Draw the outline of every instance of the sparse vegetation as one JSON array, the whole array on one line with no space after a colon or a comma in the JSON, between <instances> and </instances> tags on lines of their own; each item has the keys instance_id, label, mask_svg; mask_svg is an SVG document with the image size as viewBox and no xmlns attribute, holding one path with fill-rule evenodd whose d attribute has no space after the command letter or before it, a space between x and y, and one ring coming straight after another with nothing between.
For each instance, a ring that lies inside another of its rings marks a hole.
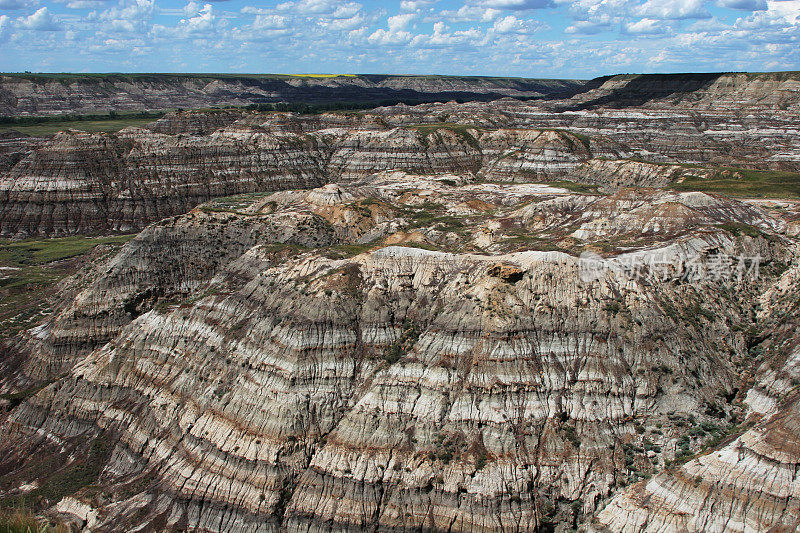
<instances>
[{"instance_id":1,"label":"sparse vegetation","mask_svg":"<svg viewBox=\"0 0 800 533\"><path fill-rule=\"evenodd\" d=\"M67 261L87 253L97 245L119 246L131 239L134 235L120 235L104 237L90 237L78 236L50 239L31 239L19 241L0 241L0 288L0 337L7 337L30 325L47 307L48 295L58 282L75 271L76 267Z\"/></svg>"},{"instance_id":2,"label":"sparse vegetation","mask_svg":"<svg viewBox=\"0 0 800 533\"><path fill-rule=\"evenodd\" d=\"M70 531L68 527L62 524L53 525L38 518L28 509L22 508L6 510L0 509L0 533L67 533Z\"/></svg>"},{"instance_id":3,"label":"sparse vegetation","mask_svg":"<svg viewBox=\"0 0 800 533\"><path fill-rule=\"evenodd\" d=\"M476 150L481 151L480 145L475 137L468 131L475 128L467 125L452 123L434 123L432 124L423 124L408 126L411 129L413 129L420 133L422 139L426 138L429 134L437 132L441 130L448 130L458 135L463 141Z\"/></svg>"},{"instance_id":4,"label":"sparse vegetation","mask_svg":"<svg viewBox=\"0 0 800 533\"><path fill-rule=\"evenodd\" d=\"M413 346L417 341L421 332L419 326L411 320L406 319L403 324L401 334L397 340L388 346L384 354L383 359L389 364L393 364L399 361Z\"/></svg>"},{"instance_id":5,"label":"sparse vegetation","mask_svg":"<svg viewBox=\"0 0 800 533\"><path fill-rule=\"evenodd\" d=\"M715 193L741 197L776 198L800 198L800 173L783 171L757 170L724 167L719 169L712 177L706 178L695 176L689 176L679 183L673 183L670 187L675 190L682 191L697 191Z\"/></svg>"}]
</instances>

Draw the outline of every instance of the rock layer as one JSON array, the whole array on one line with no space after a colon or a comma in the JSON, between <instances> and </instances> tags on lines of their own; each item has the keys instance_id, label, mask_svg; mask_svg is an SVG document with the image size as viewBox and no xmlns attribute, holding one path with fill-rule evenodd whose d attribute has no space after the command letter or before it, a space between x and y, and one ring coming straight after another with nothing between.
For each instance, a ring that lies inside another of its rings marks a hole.
<instances>
[{"instance_id":1,"label":"rock layer","mask_svg":"<svg viewBox=\"0 0 800 533\"><path fill-rule=\"evenodd\" d=\"M113 74L101 76L0 75L0 116L67 114L81 114L119 110L198 108L280 102L359 102L406 101L489 100L507 96L531 97L573 90L583 84L576 80L555 80L434 76L390 76L370 75L322 77L306 76L229 76L164 74L144 75Z\"/></svg>"},{"instance_id":2,"label":"rock layer","mask_svg":"<svg viewBox=\"0 0 800 533\"><path fill-rule=\"evenodd\" d=\"M76 347L71 355L46 359L67 374L12 411L3 429L8 448L0 458L0 468L21 480L40 457L58 456L50 441L80 458L74 443L107 442L96 485L108 496L95 502L85 491L53 511L92 518L94 532L138 527L214 531L307 531L398 530L521 531L582 522L621 486L670 460L690 413L703 423L723 425L743 411L719 399L736 395L747 356L747 338L739 325L752 323L759 285L748 281L633 278L610 266L585 280L577 256L555 251L477 252L497 220L490 249L500 250L514 242L514 224L538 224L567 242L573 230L616 210L647 213L650 205L677 204L672 225L656 232L641 224L613 234L616 242L636 242L646 235L662 245L614 258L621 265L635 256L698 254L704 264L720 253L760 253L777 265L787 263L778 246L782 224L757 207L707 195L642 192L609 197L580 197L562 189L525 185L448 185L435 179L388 172L358 186L329 185L312 191L290 191L217 201L148 229L96 272L96 279L56 318L35 332L36 353L45 354L59 345ZM425 244L463 251L433 251L380 244L417 233ZM722 220L758 225L767 237L738 235L718 226ZM469 229L460 233L447 211L460 205ZM343 246L354 241L374 242L369 251L350 256ZM571 204L584 207L581 218L552 206Z\"/></svg>"}]
</instances>

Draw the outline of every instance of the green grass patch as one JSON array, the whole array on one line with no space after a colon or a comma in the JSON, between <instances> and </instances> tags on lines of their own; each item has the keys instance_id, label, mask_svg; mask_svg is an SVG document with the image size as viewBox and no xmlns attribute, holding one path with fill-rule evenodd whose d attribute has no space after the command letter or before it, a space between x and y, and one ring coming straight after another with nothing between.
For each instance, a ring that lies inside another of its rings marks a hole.
<instances>
[{"instance_id":1,"label":"green grass patch","mask_svg":"<svg viewBox=\"0 0 800 533\"><path fill-rule=\"evenodd\" d=\"M53 526L41 521L28 509L21 508L5 511L0 510L0 533L68 533L70 530L67 526L60 524Z\"/></svg>"},{"instance_id":2,"label":"green grass patch","mask_svg":"<svg viewBox=\"0 0 800 533\"><path fill-rule=\"evenodd\" d=\"M125 119L116 119L85 121L71 121L43 122L38 124L22 125L5 124L0 126L0 132L15 130L28 135L35 136L49 136L68 129L74 129L92 133L99 132L115 133L127 127L134 126L143 126L153 122L155 118L129 118Z\"/></svg>"},{"instance_id":3,"label":"green grass patch","mask_svg":"<svg viewBox=\"0 0 800 533\"><path fill-rule=\"evenodd\" d=\"M79 236L51 239L31 239L20 241L0 240L0 266L7 268L0 271L0 338L14 335L19 331L35 324L35 320L48 308L48 299L54 293L57 283L74 272L76 267L69 262L57 262L62 260L75 258L88 252L96 246L101 244L119 246L131 239L134 235L119 235L106 237L89 237Z\"/></svg>"},{"instance_id":4,"label":"green grass patch","mask_svg":"<svg viewBox=\"0 0 800 533\"><path fill-rule=\"evenodd\" d=\"M703 178L695 176L688 176L682 182L670 184L670 188L679 191L695 191L721 194L738 197L759 198L800 198L800 173L795 172L745 169L726 167L721 167L710 178Z\"/></svg>"},{"instance_id":5,"label":"green grass patch","mask_svg":"<svg viewBox=\"0 0 800 533\"><path fill-rule=\"evenodd\" d=\"M76 236L48 239L33 239L18 241L12 241L4 240L0 241L0 265L19 267L33 265L40 265L81 255L87 252L99 244L110 244L114 245L123 244L133 238L136 234L127 234L104 237L94 237Z\"/></svg>"},{"instance_id":6,"label":"green grass patch","mask_svg":"<svg viewBox=\"0 0 800 533\"><path fill-rule=\"evenodd\" d=\"M582 194L598 194L599 185L593 184L589 184L565 180L557 180L559 181L546 182L545 184L555 187L564 188L571 192Z\"/></svg>"},{"instance_id":7,"label":"green grass patch","mask_svg":"<svg viewBox=\"0 0 800 533\"><path fill-rule=\"evenodd\" d=\"M468 224L468 221L456 216L444 214L444 207L431 201L420 205L403 207L399 215L409 221L406 229L430 228L442 231L453 231L457 232L465 230Z\"/></svg>"},{"instance_id":8,"label":"green grass patch","mask_svg":"<svg viewBox=\"0 0 800 533\"><path fill-rule=\"evenodd\" d=\"M763 235L759 229L751 225L740 223L726 223L722 224L719 224L718 227L736 236L746 235L755 238Z\"/></svg>"},{"instance_id":9,"label":"green grass patch","mask_svg":"<svg viewBox=\"0 0 800 533\"><path fill-rule=\"evenodd\" d=\"M585 134L580 133L569 130L559 129L545 129L544 131L552 131L558 133L561 138L571 147L575 147L572 137L576 138L584 147L591 154L591 140L589 136Z\"/></svg>"},{"instance_id":10,"label":"green grass patch","mask_svg":"<svg viewBox=\"0 0 800 533\"><path fill-rule=\"evenodd\" d=\"M377 245L374 241L369 243L361 244L345 244L332 246L324 252L327 257L334 259L340 259L347 258L359 255L368 251Z\"/></svg>"},{"instance_id":11,"label":"green grass patch","mask_svg":"<svg viewBox=\"0 0 800 533\"><path fill-rule=\"evenodd\" d=\"M0 509L12 510L17 508L38 510L49 507L62 499L96 483L113 449L113 444L103 432L88 443L67 462L63 456L47 456L39 458L33 458L26 468L25 475L30 476L34 475L39 484L37 488L17 498L12 496L0 501Z\"/></svg>"}]
</instances>

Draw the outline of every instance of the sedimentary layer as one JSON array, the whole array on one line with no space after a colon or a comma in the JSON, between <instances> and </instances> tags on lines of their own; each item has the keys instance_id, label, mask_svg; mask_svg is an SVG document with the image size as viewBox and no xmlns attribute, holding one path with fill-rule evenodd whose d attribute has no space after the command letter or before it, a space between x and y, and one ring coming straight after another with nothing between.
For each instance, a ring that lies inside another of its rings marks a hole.
<instances>
[{"instance_id":1,"label":"sedimentary layer","mask_svg":"<svg viewBox=\"0 0 800 533\"><path fill-rule=\"evenodd\" d=\"M632 191L610 196L584 196L541 185L451 184L458 176L421 177L391 171L347 186L333 184L310 191L289 191L217 201L148 229L96 272L94 280L60 313L29 338L43 360L31 366L67 374L13 410L3 428L7 447L0 464L19 487L41 457L60 457L49 442L69 450L78 443L101 442L105 451L96 483L107 496L102 504L82 492L53 510L89 521L93 531L150 527L212 531L306 531L399 530L520 531L586 521L619 487L653 472L675 457L689 421L724 427L745 414L743 405L724 401L743 390L741 371L747 364L748 337L741 325L754 323L757 296L773 279L688 279L677 271L638 278L618 267L637 257L642 264L689 256L709 266L719 254L760 254L772 265L792 260L780 246L785 224L756 206L703 194ZM599 227L620 246L648 239L649 247L604 259L588 279L577 254L602 238L574 232ZM518 228L534 228L568 252L537 250L534 242L520 242ZM639 220L600 225L616 212L635 213ZM726 222L754 227L753 237L724 228ZM706 441L701 437L690 441L695 450Z\"/></svg>"}]
</instances>

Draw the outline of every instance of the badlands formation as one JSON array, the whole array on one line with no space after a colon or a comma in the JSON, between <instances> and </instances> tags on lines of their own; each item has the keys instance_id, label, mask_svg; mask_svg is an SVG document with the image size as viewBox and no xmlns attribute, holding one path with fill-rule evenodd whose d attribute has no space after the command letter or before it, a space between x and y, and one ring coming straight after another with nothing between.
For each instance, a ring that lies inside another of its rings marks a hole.
<instances>
[{"instance_id":1,"label":"badlands formation","mask_svg":"<svg viewBox=\"0 0 800 533\"><path fill-rule=\"evenodd\" d=\"M0 138L0 233L8 239L139 233L118 250L97 246L49 296L50 311L3 340L0 376L0 506L24 501L44 519L81 531L326 532L373 531L519 532L795 531L800 527L800 268L797 237L800 232L800 79L790 74L618 77L591 81L555 98L389 106L363 112L314 115L228 110L174 112L151 124L108 134L67 131L46 138L7 133Z\"/></svg>"}]
</instances>

